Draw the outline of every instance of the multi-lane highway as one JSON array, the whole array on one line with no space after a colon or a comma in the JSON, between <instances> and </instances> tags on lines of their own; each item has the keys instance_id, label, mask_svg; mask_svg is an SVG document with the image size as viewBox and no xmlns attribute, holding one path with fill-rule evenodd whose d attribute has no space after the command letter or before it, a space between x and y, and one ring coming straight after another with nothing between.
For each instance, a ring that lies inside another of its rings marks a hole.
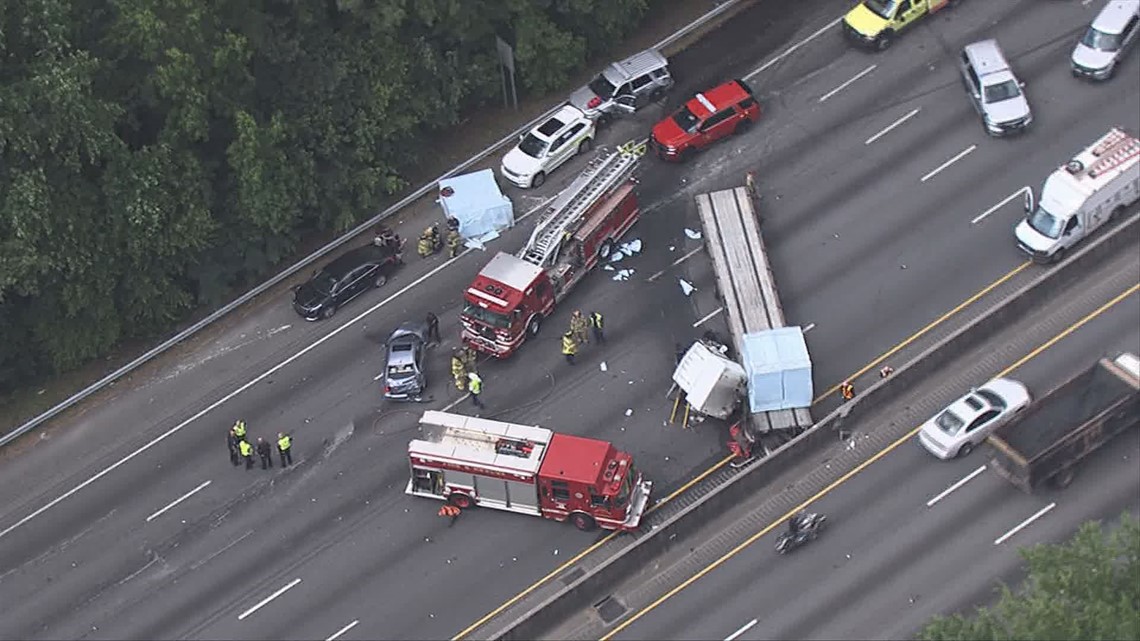
<instances>
[{"instance_id":1,"label":"multi-lane highway","mask_svg":"<svg viewBox=\"0 0 1140 641\"><path fill-rule=\"evenodd\" d=\"M363 297L328 323L301 323L282 299L185 348L178 361L150 370L4 454L0 477L0 638L325 638L350 625L341 638L442 638L459 630L594 540L570 527L514 515L475 511L450 530L435 515L436 504L404 497L405 447L420 411L462 402L447 385L445 357L437 356L431 370L435 400L423 406L393 406L377 401L382 340L396 323L434 311L451 331L440 352L454 345L460 293L488 255L474 251L452 262L415 260L382 291ZM1073 3L971 3L928 21L883 55L848 49L835 26L834 2L800 2L790 15L763 1L672 60L679 87L665 102L606 131L608 143L644 136L652 122L693 92L729 77L746 77L762 99L764 120L748 134L716 146L685 167L648 162L639 186L646 217L633 231L646 250L622 264L637 270L633 281L615 282L602 270L581 287L553 322L563 324L574 306L606 312L611 340L604 353L590 348L573 371L561 362L553 334L525 348L512 362L484 364L485 402L494 416L612 440L635 454L643 471L667 492L723 456L723 435L713 428L689 431L663 424L674 346L710 327L723 332L717 316L693 328L717 308L710 270L701 251L675 264L699 245L684 230L699 228L691 199L696 193L740 184L747 169L760 175L766 238L789 322L814 326L808 335L817 390L825 390L1023 261L1011 241L1018 203L991 209L1024 184L1037 185L1052 168L1114 124L1140 130L1140 93L1132 57L1116 81L1097 87L1070 79L1065 60L1072 41L1097 7ZM1037 122L1025 137L989 140L962 92L952 58L961 44L987 36L998 36L1027 87ZM292 431L298 464L287 472L231 469L222 446L223 433L236 417L246 420L254 437ZM510 191L520 216L571 179L579 164L559 171L537 195ZM515 250L529 233L532 216L489 248ZM414 236L437 211L401 217L403 234ZM678 275L699 287L691 298L680 293Z\"/></svg>"},{"instance_id":2,"label":"multi-lane highway","mask_svg":"<svg viewBox=\"0 0 1140 641\"><path fill-rule=\"evenodd\" d=\"M1140 511L1140 432L1130 430L1083 462L1075 482L1064 490L1026 495L989 469L985 448L963 459L944 462L931 457L914 439L893 450L809 507L828 516L828 529L819 540L784 557L773 550L780 529L759 538L733 558L663 602L614 637L618 639L887 639L910 638L935 614L962 612L993 601L998 580L1014 586L1023 573L1017 547L1066 540L1085 520L1115 521L1124 510ZM1140 350L1140 296L1133 294L1009 373L1039 396L1104 355Z\"/></svg>"}]
</instances>

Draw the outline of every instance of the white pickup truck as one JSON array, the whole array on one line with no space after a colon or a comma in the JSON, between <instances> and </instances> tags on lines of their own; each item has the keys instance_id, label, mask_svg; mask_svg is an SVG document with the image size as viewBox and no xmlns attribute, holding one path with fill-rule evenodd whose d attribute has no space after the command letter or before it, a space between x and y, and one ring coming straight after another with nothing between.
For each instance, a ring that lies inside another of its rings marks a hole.
<instances>
[{"instance_id":1,"label":"white pickup truck","mask_svg":"<svg viewBox=\"0 0 1140 641\"><path fill-rule=\"evenodd\" d=\"M1110 220L1119 218L1131 204L1140 199L1140 140L1120 128L1114 128L1049 176L1042 187L1039 201L1035 206L1032 190L1027 190L1026 207L1027 217L1016 226L1015 233L1019 248L1041 264L1060 260L1070 248Z\"/></svg>"}]
</instances>

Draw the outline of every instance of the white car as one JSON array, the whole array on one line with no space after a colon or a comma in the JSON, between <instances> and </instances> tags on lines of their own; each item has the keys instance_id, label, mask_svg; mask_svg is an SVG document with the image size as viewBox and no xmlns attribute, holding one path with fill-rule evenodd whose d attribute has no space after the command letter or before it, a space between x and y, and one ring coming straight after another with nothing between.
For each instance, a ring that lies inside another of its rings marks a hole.
<instances>
[{"instance_id":1,"label":"white car","mask_svg":"<svg viewBox=\"0 0 1140 641\"><path fill-rule=\"evenodd\" d=\"M1071 57L1071 67L1074 75L1098 80L1106 80L1113 75L1121 59L1132 45L1140 38L1140 0L1111 0L1100 12L1073 51Z\"/></svg>"},{"instance_id":2,"label":"white car","mask_svg":"<svg viewBox=\"0 0 1140 641\"><path fill-rule=\"evenodd\" d=\"M501 173L504 178L521 188L540 187L549 173L577 154L584 153L590 149L596 133L596 124L580 110L570 105L565 105L550 118L521 137L518 145L505 155L501 164Z\"/></svg>"},{"instance_id":3,"label":"white car","mask_svg":"<svg viewBox=\"0 0 1140 641\"><path fill-rule=\"evenodd\" d=\"M920 443L931 453L944 460L967 455L995 429L1004 424L1029 405L1032 399L1028 390L1021 382L1003 378L997 378L977 388L954 402L922 425L919 434Z\"/></svg>"}]
</instances>

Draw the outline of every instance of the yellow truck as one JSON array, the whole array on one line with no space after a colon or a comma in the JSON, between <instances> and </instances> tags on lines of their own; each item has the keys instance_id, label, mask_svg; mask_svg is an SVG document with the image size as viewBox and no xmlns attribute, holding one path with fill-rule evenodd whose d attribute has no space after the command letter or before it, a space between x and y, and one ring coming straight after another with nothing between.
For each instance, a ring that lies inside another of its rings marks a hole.
<instances>
[{"instance_id":1,"label":"yellow truck","mask_svg":"<svg viewBox=\"0 0 1140 641\"><path fill-rule=\"evenodd\" d=\"M863 0L846 14L843 23L843 30L848 39L859 45L878 50L884 50L891 46L898 33L918 23L919 20L944 8L957 4L958 0Z\"/></svg>"}]
</instances>

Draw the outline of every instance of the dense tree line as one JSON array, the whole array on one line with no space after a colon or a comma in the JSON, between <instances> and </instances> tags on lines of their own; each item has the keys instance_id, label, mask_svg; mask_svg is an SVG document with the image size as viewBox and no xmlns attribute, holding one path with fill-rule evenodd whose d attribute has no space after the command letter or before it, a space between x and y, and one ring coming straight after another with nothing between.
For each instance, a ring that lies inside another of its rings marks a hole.
<instances>
[{"instance_id":1,"label":"dense tree line","mask_svg":"<svg viewBox=\"0 0 1140 641\"><path fill-rule=\"evenodd\" d=\"M1106 534L1098 522L1086 523L1071 541L1058 545L1040 545L1021 550L1028 572L1024 588L1015 592L1004 586L999 601L992 607L980 608L971 616L938 617L923 630L920 637L926 641L994 641L1039 639L1108 640L1140 639L1140 520L1125 513L1119 527Z\"/></svg>"},{"instance_id":2,"label":"dense tree line","mask_svg":"<svg viewBox=\"0 0 1140 641\"><path fill-rule=\"evenodd\" d=\"M103 355L125 338L165 332L197 305L222 303L234 285L259 277L292 252L305 234L347 228L375 213L384 199L405 186L408 170L433 151L422 142L480 107L502 101L494 38L498 34L514 44L520 95L545 92L563 85L589 58L618 42L646 14L650 0L3 0L0 13L0 392Z\"/></svg>"}]
</instances>

